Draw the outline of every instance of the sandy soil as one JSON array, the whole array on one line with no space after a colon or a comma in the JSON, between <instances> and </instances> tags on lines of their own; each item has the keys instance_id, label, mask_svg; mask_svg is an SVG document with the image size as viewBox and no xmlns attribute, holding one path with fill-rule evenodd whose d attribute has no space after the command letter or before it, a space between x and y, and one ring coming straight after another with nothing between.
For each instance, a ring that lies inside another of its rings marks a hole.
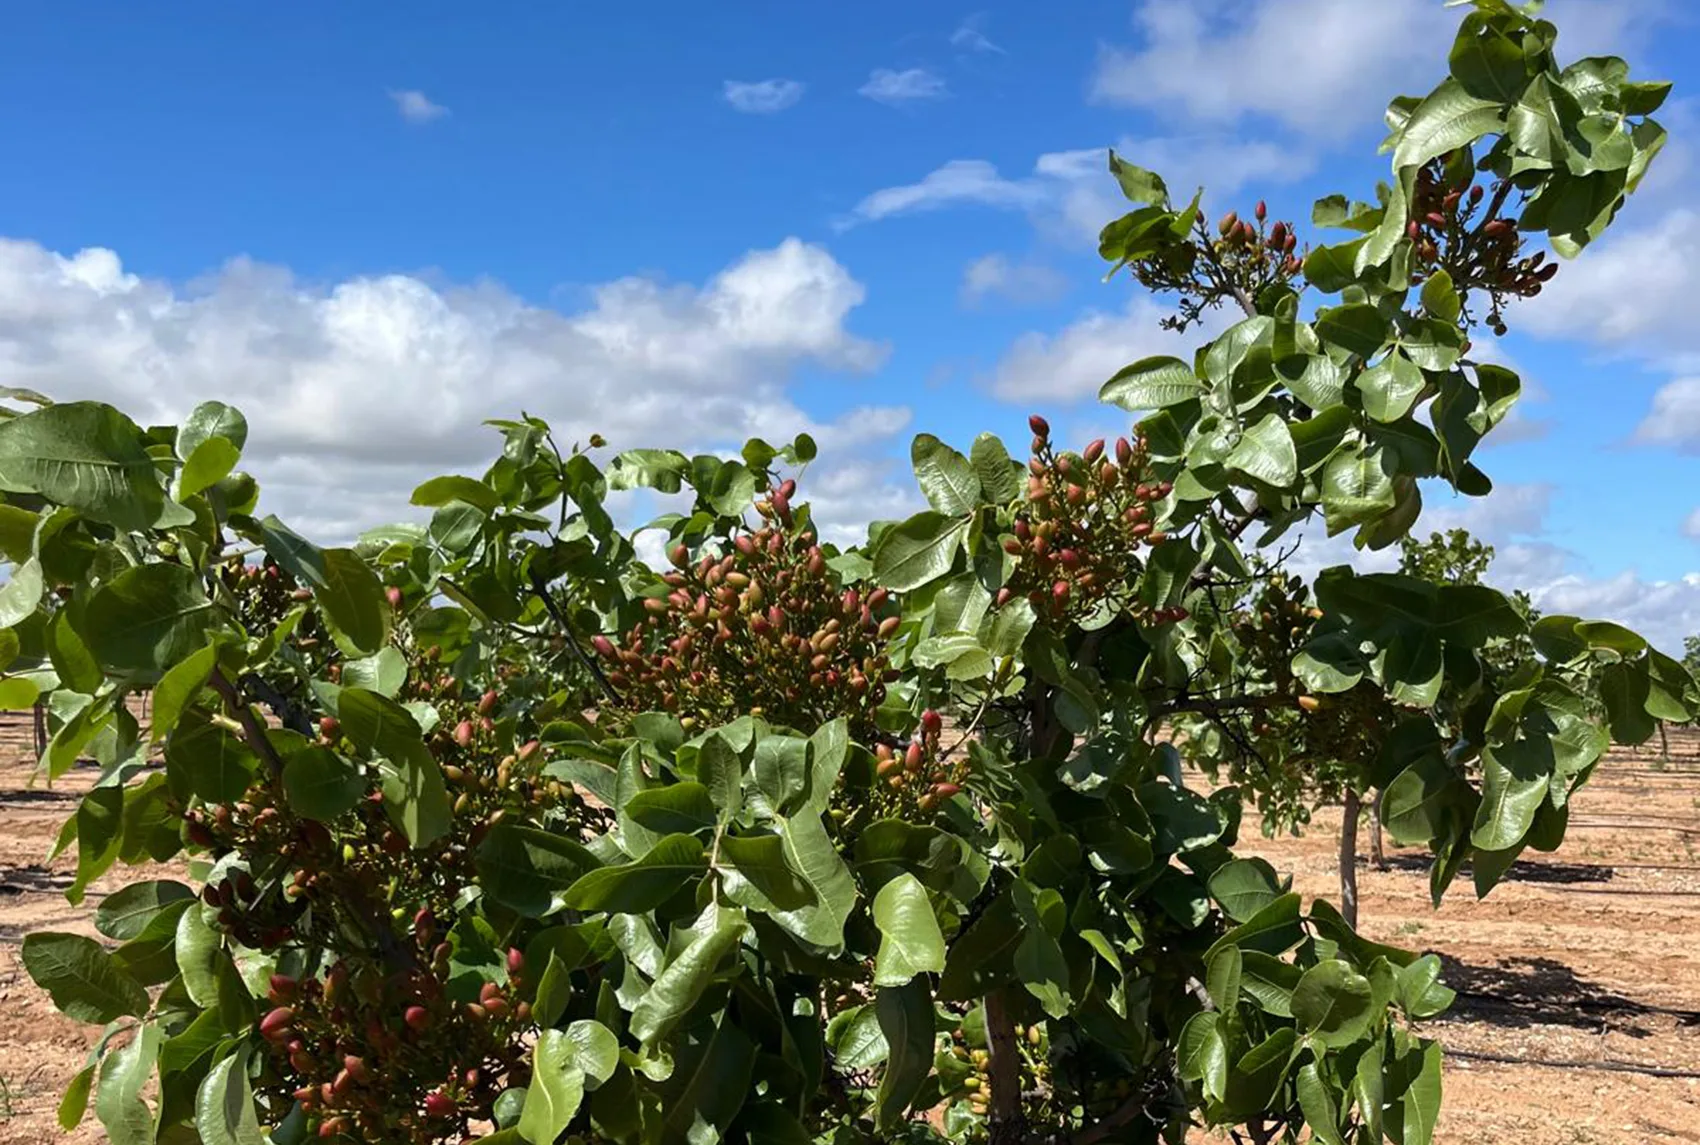
<instances>
[{"instance_id":1,"label":"sandy soil","mask_svg":"<svg viewBox=\"0 0 1700 1145\"><path fill-rule=\"evenodd\" d=\"M1656 749L1614 755L1581 797L1562 851L1523 862L1486 901L1477 902L1463 878L1438 912L1429 907L1423 856L1389 848L1387 870L1360 866L1361 926L1373 938L1442 955L1460 999L1453 1013L1430 1026L1450 1051L1439 1140L1444 1145L1632 1145L1700 1143L1700 1080L1601 1069L1487 1062L1466 1055L1700 1071L1700 735L1673 736L1669 762ZM90 920L100 895L150 872L121 868L97 883L82 906L72 908L63 898L75 858L42 861L93 772L76 770L50 790L31 784L33 761L28 719L5 714L0 728L0 1145L100 1141L92 1116L76 1134L62 1134L53 1120L59 1096L99 1032L60 1017L17 962L21 935L39 928L95 934ZM1279 869L1292 871L1302 893L1337 898L1334 861L1339 816L1322 815L1303 839L1263 840L1251 820L1242 836L1242 851L1266 855Z\"/></svg>"}]
</instances>

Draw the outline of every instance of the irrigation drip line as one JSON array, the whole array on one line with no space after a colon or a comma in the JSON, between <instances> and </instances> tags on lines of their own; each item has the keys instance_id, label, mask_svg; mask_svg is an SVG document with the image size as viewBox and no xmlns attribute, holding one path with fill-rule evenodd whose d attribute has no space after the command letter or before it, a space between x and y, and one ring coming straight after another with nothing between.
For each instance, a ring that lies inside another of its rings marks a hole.
<instances>
[{"instance_id":1,"label":"irrigation drip line","mask_svg":"<svg viewBox=\"0 0 1700 1145\"><path fill-rule=\"evenodd\" d=\"M1685 1020L1700 1019L1700 1010L1674 1008L1642 1003L1627 999L1615 1001L1597 998L1581 998L1558 1000L1549 1000L1523 995L1510 995L1487 991L1458 989L1454 992L1461 998L1470 998L1499 1003L1511 1008L1548 1012L1578 1009L1609 1014L1629 1016L1661 1015Z\"/></svg>"},{"instance_id":2,"label":"irrigation drip line","mask_svg":"<svg viewBox=\"0 0 1700 1145\"><path fill-rule=\"evenodd\" d=\"M1445 1057L1463 1060L1514 1065L1527 1065L1545 1068L1624 1073L1663 1078L1700 1079L1700 1070L1680 1069L1639 1065L1634 1063L1611 1060L1591 1061L1539 1059L1452 1049L1445 1049Z\"/></svg>"}]
</instances>

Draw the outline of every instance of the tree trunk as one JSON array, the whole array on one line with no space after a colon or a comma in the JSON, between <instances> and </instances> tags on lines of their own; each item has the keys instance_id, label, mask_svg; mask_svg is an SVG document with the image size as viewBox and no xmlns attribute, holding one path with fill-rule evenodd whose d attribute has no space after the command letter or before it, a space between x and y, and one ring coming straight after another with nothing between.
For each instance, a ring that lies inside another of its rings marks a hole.
<instances>
[{"instance_id":1,"label":"tree trunk","mask_svg":"<svg viewBox=\"0 0 1700 1145\"><path fill-rule=\"evenodd\" d=\"M1021 1093L1021 1059L1013 1022L1001 987L985 997L986 1025L990 1056L989 1069L990 1097L990 1145L1015 1145L1025 1139L1027 1127Z\"/></svg>"},{"instance_id":2,"label":"tree trunk","mask_svg":"<svg viewBox=\"0 0 1700 1145\"><path fill-rule=\"evenodd\" d=\"M46 711L44 703L38 700L34 705L33 714L34 734L37 762L38 767L44 758L49 740L47 732Z\"/></svg>"},{"instance_id":3,"label":"tree trunk","mask_svg":"<svg viewBox=\"0 0 1700 1145\"><path fill-rule=\"evenodd\" d=\"M1339 872L1341 899L1340 910L1346 922L1355 930L1357 926L1358 891L1356 870L1357 838L1361 807L1357 792L1348 789L1345 796L1342 824L1339 845Z\"/></svg>"},{"instance_id":4,"label":"tree trunk","mask_svg":"<svg viewBox=\"0 0 1700 1145\"><path fill-rule=\"evenodd\" d=\"M1380 817L1383 793L1378 790L1370 807L1369 824L1370 858L1376 870L1383 871L1388 870L1384 850L1383 832Z\"/></svg>"}]
</instances>

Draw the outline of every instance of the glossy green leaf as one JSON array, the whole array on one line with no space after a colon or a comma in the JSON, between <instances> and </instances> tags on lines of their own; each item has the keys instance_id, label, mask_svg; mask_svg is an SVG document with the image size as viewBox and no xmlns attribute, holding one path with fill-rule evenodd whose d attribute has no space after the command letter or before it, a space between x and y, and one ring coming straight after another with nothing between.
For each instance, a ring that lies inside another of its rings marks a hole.
<instances>
[{"instance_id":1,"label":"glossy green leaf","mask_svg":"<svg viewBox=\"0 0 1700 1145\"><path fill-rule=\"evenodd\" d=\"M123 1048L107 1055L101 1063L95 1102L95 1114L104 1128L110 1145L154 1145L154 1116L141 1094L153 1071L163 1037L158 1025L150 1023L143 1025Z\"/></svg>"},{"instance_id":2,"label":"glossy green leaf","mask_svg":"<svg viewBox=\"0 0 1700 1145\"><path fill-rule=\"evenodd\" d=\"M178 476L176 495L179 500L185 500L201 493L230 474L240 459L240 449L224 437L212 437L201 442L189 456Z\"/></svg>"},{"instance_id":3,"label":"glossy green leaf","mask_svg":"<svg viewBox=\"0 0 1700 1145\"><path fill-rule=\"evenodd\" d=\"M224 1058L211 1068L198 1090L195 1112L195 1127L203 1145L267 1145L259 1125L247 1072L248 1052L244 1050Z\"/></svg>"},{"instance_id":4,"label":"glossy green leaf","mask_svg":"<svg viewBox=\"0 0 1700 1145\"><path fill-rule=\"evenodd\" d=\"M152 691L151 740L156 743L175 727L184 709L192 702L205 686L213 670L218 646L210 644L179 661L166 672Z\"/></svg>"},{"instance_id":5,"label":"glossy green leaf","mask_svg":"<svg viewBox=\"0 0 1700 1145\"><path fill-rule=\"evenodd\" d=\"M969 458L983 495L995 504L1013 501L1021 493L1022 467L1012 459L1002 441L992 433L982 433L975 440L971 448Z\"/></svg>"},{"instance_id":6,"label":"glossy green leaf","mask_svg":"<svg viewBox=\"0 0 1700 1145\"><path fill-rule=\"evenodd\" d=\"M90 597L84 620L90 649L110 668L162 672L205 647L209 633L221 623L194 570L172 562L136 566L121 573Z\"/></svg>"},{"instance_id":7,"label":"glossy green leaf","mask_svg":"<svg viewBox=\"0 0 1700 1145\"><path fill-rule=\"evenodd\" d=\"M1405 124L1394 153L1393 163L1396 168L1419 166L1449 151L1472 142L1483 135L1504 131L1503 111L1500 102L1471 95L1455 78L1447 78L1415 109Z\"/></svg>"},{"instance_id":8,"label":"glossy green leaf","mask_svg":"<svg viewBox=\"0 0 1700 1145\"><path fill-rule=\"evenodd\" d=\"M1293 1016L1300 1030L1317 1043L1326 1046L1344 1046L1358 1039L1367 1031L1374 1016L1372 988L1369 980L1346 963L1337 959L1329 959L1318 963L1304 973L1294 990L1291 1004Z\"/></svg>"},{"instance_id":9,"label":"glossy green leaf","mask_svg":"<svg viewBox=\"0 0 1700 1145\"><path fill-rule=\"evenodd\" d=\"M1315 333L1325 341L1366 359L1372 357L1385 342L1388 332L1387 320L1373 306L1366 303L1352 303L1320 310L1314 324Z\"/></svg>"},{"instance_id":10,"label":"glossy green leaf","mask_svg":"<svg viewBox=\"0 0 1700 1145\"><path fill-rule=\"evenodd\" d=\"M663 1037L688 1015L707 989L718 967L736 947L747 926L742 911L711 906L712 918L698 921L695 937L687 947L671 960L645 993L632 1012L629 1028L632 1035L644 1044L653 1044Z\"/></svg>"},{"instance_id":11,"label":"glossy green leaf","mask_svg":"<svg viewBox=\"0 0 1700 1145\"><path fill-rule=\"evenodd\" d=\"M1133 412L1141 412L1166 408L1200 396L1202 388L1191 367L1177 358L1159 356L1145 358L1124 367L1100 388L1099 400Z\"/></svg>"},{"instance_id":12,"label":"glossy green leaf","mask_svg":"<svg viewBox=\"0 0 1700 1145\"><path fill-rule=\"evenodd\" d=\"M904 986L918 974L942 972L945 962L945 941L926 891L915 875L904 873L886 883L873 899L873 918L881 936L875 960L875 985L881 987Z\"/></svg>"},{"instance_id":13,"label":"glossy green leaf","mask_svg":"<svg viewBox=\"0 0 1700 1145\"><path fill-rule=\"evenodd\" d=\"M239 450L246 445L248 430L247 420L237 409L219 401L207 401L199 404L192 410L178 430L175 443L178 457L185 460L191 458L201 445L210 439L222 438Z\"/></svg>"},{"instance_id":14,"label":"glossy green leaf","mask_svg":"<svg viewBox=\"0 0 1700 1145\"><path fill-rule=\"evenodd\" d=\"M718 820L718 813L708 788L697 782L684 782L633 793L622 809L625 815L646 829L662 834L690 834L713 828Z\"/></svg>"},{"instance_id":15,"label":"glossy green leaf","mask_svg":"<svg viewBox=\"0 0 1700 1145\"><path fill-rule=\"evenodd\" d=\"M950 572L968 530L968 520L951 518L929 509L885 530L874 545L871 554L877 582L898 592L914 589Z\"/></svg>"},{"instance_id":16,"label":"glossy green leaf","mask_svg":"<svg viewBox=\"0 0 1700 1145\"><path fill-rule=\"evenodd\" d=\"M476 849L474 859L485 897L526 917L539 918L548 912L557 894L572 886L582 875L601 866L593 854L582 845L564 835L504 822L492 828Z\"/></svg>"},{"instance_id":17,"label":"glossy green leaf","mask_svg":"<svg viewBox=\"0 0 1700 1145\"><path fill-rule=\"evenodd\" d=\"M1225 463L1230 469L1238 471L1262 483L1280 488L1293 484L1298 476L1297 457L1294 442L1286 422L1279 414L1271 413L1247 429L1227 457Z\"/></svg>"},{"instance_id":18,"label":"glossy green leaf","mask_svg":"<svg viewBox=\"0 0 1700 1145\"><path fill-rule=\"evenodd\" d=\"M322 745L311 744L287 757L282 774L284 791L290 807L300 815L322 822L328 822L353 809L367 792L368 781L355 764Z\"/></svg>"},{"instance_id":19,"label":"glossy green leaf","mask_svg":"<svg viewBox=\"0 0 1700 1145\"><path fill-rule=\"evenodd\" d=\"M853 877L816 813L806 813L781 823L781 832L787 864L809 886L813 899L811 904L776 915L776 920L789 931L805 941L824 949L836 949L843 944L844 925L854 907L858 894Z\"/></svg>"},{"instance_id":20,"label":"glossy green leaf","mask_svg":"<svg viewBox=\"0 0 1700 1145\"><path fill-rule=\"evenodd\" d=\"M133 939L145 929L150 921L171 903L195 899L195 892L184 884L171 880L148 880L127 885L103 899L95 914L96 929L104 936L121 942Z\"/></svg>"},{"instance_id":21,"label":"glossy green leaf","mask_svg":"<svg viewBox=\"0 0 1700 1145\"><path fill-rule=\"evenodd\" d=\"M874 1004L879 1026L888 1047L887 1063L880 1082L876 1099L877 1123L882 1132L888 1132L898 1123L921 1092L933 1064L934 1026L932 999L925 978L916 978L906 985L877 988Z\"/></svg>"},{"instance_id":22,"label":"glossy green leaf","mask_svg":"<svg viewBox=\"0 0 1700 1145\"><path fill-rule=\"evenodd\" d=\"M33 982L50 994L56 1009L75 1020L92 1024L103 1024L125 1016L139 1016L147 1011L148 995L134 979L114 965L110 954L94 940L80 935L41 931L24 936L20 959Z\"/></svg>"},{"instance_id":23,"label":"glossy green leaf","mask_svg":"<svg viewBox=\"0 0 1700 1145\"><path fill-rule=\"evenodd\" d=\"M1205 1097L1218 1099L1226 1091L1228 1067L1227 1046L1220 1029L1221 1015L1213 1011L1202 1011L1191 1018L1182 1030L1176 1054L1178 1073L1183 1080L1202 1081Z\"/></svg>"},{"instance_id":24,"label":"glossy green leaf","mask_svg":"<svg viewBox=\"0 0 1700 1145\"><path fill-rule=\"evenodd\" d=\"M411 503L418 506L437 507L456 501L460 501L486 511L493 511L501 505L500 496L496 490L482 481L460 475L446 475L429 479L414 489L411 498Z\"/></svg>"},{"instance_id":25,"label":"glossy green leaf","mask_svg":"<svg viewBox=\"0 0 1700 1145\"><path fill-rule=\"evenodd\" d=\"M94 402L59 403L0 423L0 488L38 493L56 504L71 507L92 520L130 530L146 529L160 516L165 497L153 462L143 445L140 428L112 406Z\"/></svg>"},{"instance_id":26,"label":"glossy green leaf","mask_svg":"<svg viewBox=\"0 0 1700 1145\"><path fill-rule=\"evenodd\" d=\"M718 843L718 864L725 892L730 901L744 907L769 913L779 913L806 907L816 902L814 890L786 863L784 841L779 835L723 836Z\"/></svg>"},{"instance_id":27,"label":"glossy green leaf","mask_svg":"<svg viewBox=\"0 0 1700 1145\"><path fill-rule=\"evenodd\" d=\"M708 863L701 841L689 835L677 834L662 838L640 859L624 865L603 867L584 874L566 889L564 900L567 905L579 910L618 913L644 913L657 907L704 873Z\"/></svg>"},{"instance_id":28,"label":"glossy green leaf","mask_svg":"<svg viewBox=\"0 0 1700 1145\"><path fill-rule=\"evenodd\" d=\"M1301 1111L1314 1138L1321 1145L1347 1145L1339 1129L1339 1111L1331 1088L1322 1078L1316 1062L1308 1062L1297 1072L1296 1089Z\"/></svg>"},{"instance_id":29,"label":"glossy green leaf","mask_svg":"<svg viewBox=\"0 0 1700 1145\"><path fill-rule=\"evenodd\" d=\"M949 516L961 516L978 504L981 495L980 482L969 459L931 434L919 434L912 440L911 459L918 485L934 511Z\"/></svg>"}]
</instances>

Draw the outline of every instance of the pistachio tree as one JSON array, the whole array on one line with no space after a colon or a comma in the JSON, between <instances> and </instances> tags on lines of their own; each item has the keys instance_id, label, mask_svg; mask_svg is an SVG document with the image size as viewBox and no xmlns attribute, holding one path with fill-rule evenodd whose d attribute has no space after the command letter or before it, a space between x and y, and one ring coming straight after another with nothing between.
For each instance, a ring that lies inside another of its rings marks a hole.
<instances>
[{"instance_id":1,"label":"pistachio tree","mask_svg":"<svg viewBox=\"0 0 1700 1145\"><path fill-rule=\"evenodd\" d=\"M1532 626L1494 589L1330 568L1305 587L1304 623L1238 617L1269 580L1249 551L1313 520L1379 548L1409 531L1425 479L1486 493L1470 454L1516 399L1516 375L1469 358L1470 334L1551 275L1524 242L1573 256L1609 222L1663 137L1649 118L1665 88L1630 81L1621 60L1555 64L1550 24L1486 0L1465 17L1447 80L1390 110L1393 179L1370 206L1326 199L1316 216L1359 237L1307 248L1261 209L1211 228L1152 173L1110 160L1136 210L1104 230L1104 254L1150 288L1179 292L1177 325L1224 304L1245 317L1194 357L1137 361L1105 384L1105 399L1143 415L1123 439L1066 447L1035 414L1024 461L989 433L959 449L925 434L911 448L925 510L843 549L824 542L797 479L816 445L749 441L738 456L564 444L535 416L495 422L501 452L483 473L433 477L411 496L421 518L325 546L260 508L240 412L208 402L176 426L140 426L112 406L11 391L0 431L0 545L11 574L0 594L1 693L10 707L47 706L49 781L89 758L100 770L55 848L77 858L72 897L116 865L179 859L189 880L150 877L104 897L93 919L105 942L65 932L28 935L22 961L65 1014L103 1030L59 1108L66 1127L92 1110L116 1145L145 1142L863 1142L1178 1142L1198 1123L1256 1142L1430 1142L1441 1096L1441 1050L1419 1027L1450 1003L1436 960L1363 939L1329 901L1305 901L1268 862L1237 857L1241 793L1189 789L1172 733L1214 728L1227 751L1329 754L1385 791L1388 829L1432 849L1437 899L1467 861L1484 892L1524 848L1557 846L1570 802L1607 747L1692 711L1693 678L1618 625L1551 616ZM606 504L614 491L668 494L675 509L638 530L663 532L666 568L650 568ZM1506 678L1483 667L1491 642L1527 632L1537 653ZM1600 676L1604 721L1589 719L1576 680ZM145 728L124 701L152 696Z\"/></svg>"}]
</instances>

